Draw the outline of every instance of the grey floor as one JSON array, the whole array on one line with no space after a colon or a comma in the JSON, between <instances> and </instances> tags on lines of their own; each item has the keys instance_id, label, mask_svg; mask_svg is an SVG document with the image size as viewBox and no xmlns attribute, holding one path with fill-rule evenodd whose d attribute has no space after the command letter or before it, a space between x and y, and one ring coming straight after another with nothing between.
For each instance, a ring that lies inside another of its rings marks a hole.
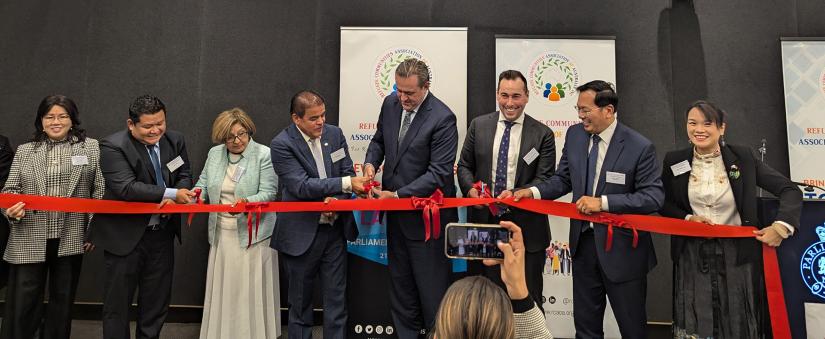
<instances>
[{"instance_id":1,"label":"grey floor","mask_svg":"<svg viewBox=\"0 0 825 339\"><path fill-rule=\"evenodd\" d=\"M200 331L200 323L168 323L163 326L160 339L198 339ZM101 321L85 320L74 320L72 324L72 330L71 339L103 339ZM322 339L322 327L313 327L313 339ZM278 338L287 338L285 325L282 329L282 335ZM130 325L131 329L130 333L134 334L135 323L133 321Z\"/></svg>"}]
</instances>

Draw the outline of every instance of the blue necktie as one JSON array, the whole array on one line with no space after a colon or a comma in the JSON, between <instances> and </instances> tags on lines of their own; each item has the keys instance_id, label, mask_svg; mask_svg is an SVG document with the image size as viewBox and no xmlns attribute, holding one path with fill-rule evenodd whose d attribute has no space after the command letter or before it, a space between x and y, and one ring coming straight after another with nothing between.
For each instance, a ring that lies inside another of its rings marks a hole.
<instances>
[{"instance_id":1,"label":"blue necktie","mask_svg":"<svg viewBox=\"0 0 825 339\"><path fill-rule=\"evenodd\" d=\"M165 188L166 186L162 175L160 163L158 156L154 149L155 146L147 145L147 147L153 167L155 173L156 185Z\"/></svg>"},{"instance_id":2,"label":"blue necktie","mask_svg":"<svg viewBox=\"0 0 825 339\"><path fill-rule=\"evenodd\" d=\"M514 122L504 120L505 127L499 148L494 186L494 191L493 195L497 196L506 189L507 177L508 157L510 138L511 127L514 125Z\"/></svg>"},{"instance_id":3,"label":"blue necktie","mask_svg":"<svg viewBox=\"0 0 825 339\"><path fill-rule=\"evenodd\" d=\"M599 143L601 139L598 135L594 134L592 137L592 145L588 154L587 173L586 186L585 195L593 196L595 189L594 181L596 172L596 164L598 160L599 147Z\"/></svg>"}]
</instances>

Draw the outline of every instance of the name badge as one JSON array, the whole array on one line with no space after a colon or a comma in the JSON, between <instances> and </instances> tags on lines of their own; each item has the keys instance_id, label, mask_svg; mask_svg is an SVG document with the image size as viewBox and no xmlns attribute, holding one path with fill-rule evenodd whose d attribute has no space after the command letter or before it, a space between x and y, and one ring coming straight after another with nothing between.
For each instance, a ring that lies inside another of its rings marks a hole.
<instances>
[{"instance_id":1,"label":"name badge","mask_svg":"<svg viewBox=\"0 0 825 339\"><path fill-rule=\"evenodd\" d=\"M530 165L533 161L539 157L539 152L534 148L532 148L524 157L523 159L527 165Z\"/></svg>"},{"instance_id":2,"label":"name badge","mask_svg":"<svg viewBox=\"0 0 825 339\"><path fill-rule=\"evenodd\" d=\"M337 162L342 159L346 156L345 150L342 148L341 148L330 154L331 159L333 163Z\"/></svg>"},{"instance_id":3,"label":"name badge","mask_svg":"<svg viewBox=\"0 0 825 339\"><path fill-rule=\"evenodd\" d=\"M170 161L166 165L170 172L173 172L179 168L184 164L184 162L180 156L177 156L177 157Z\"/></svg>"},{"instance_id":4,"label":"name badge","mask_svg":"<svg viewBox=\"0 0 825 339\"><path fill-rule=\"evenodd\" d=\"M688 161L684 160L676 164L670 166L674 176L678 176L687 172L691 171L691 167Z\"/></svg>"},{"instance_id":5,"label":"name badge","mask_svg":"<svg viewBox=\"0 0 825 339\"><path fill-rule=\"evenodd\" d=\"M246 169L245 168L241 166L237 166L234 172L230 178L233 182L238 182L245 172Z\"/></svg>"},{"instance_id":6,"label":"name badge","mask_svg":"<svg viewBox=\"0 0 825 339\"><path fill-rule=\"evenodd\" d=\"M78 156L73 156L71 157L72 165L77 166L83 165L87 165L88 163L88 157L85 155L76 155Z\"/></svg>"},{"instance_id":7,"label":"name badge","mask_svg":"<svg viewBox=\"0 0 825 339\"><path fill-rule=\"evenodd\" d=\"M623 173L613 172L607 171L606 174L606 183L616 184L621 185L625 185L625 174Z\"/></svg>"}]
</instances>

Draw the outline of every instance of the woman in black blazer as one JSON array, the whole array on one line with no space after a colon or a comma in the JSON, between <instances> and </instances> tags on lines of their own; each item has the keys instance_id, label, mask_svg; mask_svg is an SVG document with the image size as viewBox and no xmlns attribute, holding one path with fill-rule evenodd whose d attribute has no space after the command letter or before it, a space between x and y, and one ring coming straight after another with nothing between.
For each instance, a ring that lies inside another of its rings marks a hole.
<instances>
[{"instance_id":1,"label":"woman in black blazer","mask_svg":"<svg viewBox=\"0 0 825 339\"><path fill-rule=\"evenodd\" d=\"M802 197L801 192L790 180L757 159L749 147L724 144L725 112L708 102L698 101L687 109L687 133L693 147L670 152L665 156L662 178L666 195L665 203L660 213L665 216L710 224L757 226L756 239L710 239L673 236L671 250L674 280L674 338L770 338L770 330L761 257L760 242L775 247L794 232L799 223ZM757 217L757 185L777 196L781 202L775 222L769 225L761 225Z\"/></svg>"}]
</instances>

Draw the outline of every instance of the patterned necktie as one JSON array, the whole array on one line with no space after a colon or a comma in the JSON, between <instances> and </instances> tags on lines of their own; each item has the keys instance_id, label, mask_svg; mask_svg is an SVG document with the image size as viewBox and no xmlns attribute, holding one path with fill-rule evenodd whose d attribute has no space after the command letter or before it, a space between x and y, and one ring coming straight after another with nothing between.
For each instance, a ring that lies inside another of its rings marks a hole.
<instances>
[{"instance_id":1,"label":"patterned necktie","mask_svg":"<svg viewBox=\"0 0 825 339\"><path fill-rule=\"evenodd\" d=\"M310 139L310 144L311 152L315 161L319 176L319 178L323 179L327 178L327 174L326 174L324 162L322 156L322 151L319 144L319 140L317 138L313 139Z\"/></svg>"},{"instance_id":2,"label":"patterned necktie","mask_svg":"<svg viewBox=\"0 0 825 339\"><path fill-rule=\"evenodd\" d=\"M413 111L404 111L404 116L400 130L398 142L398 145L402 145L401 144L411 124L412 117L411 117L413 113L416 113Z\"/></svg>"},{"instance_id":3,"label":"patterned necktie","mask_svg":"<svg viewBox=\"0 0 825 339\"><path fill-rule=\"evenodd\" d=\"M592 137L592 145L589 152L588 157L587 177L585 195L593 196L595 192L595 187L594 183L596 168L596 164L598 159L599 147L599 143L601 139L598 135L594 134Z\"/></svg>"},{"instance_id":4,"label":"patterned necktie","mask_svg":"<svg viewBox=\"0 0 825 339\"><path fill-rule=\"evenodd\" d=\"M154 150L155 146L151 145L146 145L147 150L148 150L153 167L155 173L156 185L164 188L166 187L165 182L162 175L162 170L160 164L159 158L157 154Z\"/></svg>"},{"instance_id":5,"label":"patterned necktie","mask_svg":"<svg viewBox=\"0 0 825 339\"><path fill-rule=\"evenodd\" d=\"M508 162L508 156L510 140L510 135L511 129L514 124L514 122L504 120L505 127L499 147L494 185L494 196L497 196L506 189Z\"/></svg>"}]
</instances>

